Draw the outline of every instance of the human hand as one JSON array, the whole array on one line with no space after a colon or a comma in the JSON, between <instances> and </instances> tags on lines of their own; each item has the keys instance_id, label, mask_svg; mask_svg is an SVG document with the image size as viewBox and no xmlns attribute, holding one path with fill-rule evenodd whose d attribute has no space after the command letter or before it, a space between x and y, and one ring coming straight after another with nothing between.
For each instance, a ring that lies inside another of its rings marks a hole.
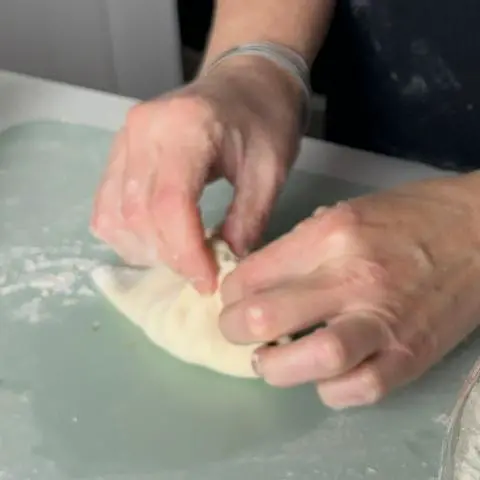
<instances>
[{"instance_id":1,"label":"human hand","mask_svg":"<svg viewBox=\"0 0 480 480\"><path fill-rule=\"evenodd\" d=\"M268 342L325 321L326 326L285 345L260 348L256 359L258 373L271 385L283 387L315 381L319 396L329 407L340 408L375 403L395 388L417 378L455 346L480 324L480 241L479 174L462 177L421 182L341 203L331 208L321 208L291 232L245 259L224 283L223 295L226 306L221 318L221 328L226 337L235 342Z\"/></svg>"},{"instance_id":2,"label":"human hand","mask_svg":"<svg viewBox=\"0 0 480 480\"><path fill-rule=\"evenodd\" d=\"M258 57L233 57L217 67L208 75L177 91L134 107L128 115L125 126L116 137L108 166L97 195L91 224L94 234L111 245L130 264L150 266L162 261L190 279L200 291L211 291L215 286L216 267L204 241L204 232L197 204L206 183L224 176L234 185L235 192L221 234L237 254L243 254L260 236L278 192L296 155L299 143L299 113L301 92L288 75L266 59Z\"/></svg>"}]
</instances>

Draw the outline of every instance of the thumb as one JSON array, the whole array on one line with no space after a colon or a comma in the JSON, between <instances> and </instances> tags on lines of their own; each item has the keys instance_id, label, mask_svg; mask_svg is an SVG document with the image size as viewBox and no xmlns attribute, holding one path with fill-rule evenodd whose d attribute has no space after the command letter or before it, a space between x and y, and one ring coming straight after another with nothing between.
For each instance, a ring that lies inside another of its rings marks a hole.
<instances>
[{"instance_id":1,"label":"thumb","mask_svg":"<svg viewBox=\"0 0 480 480\"><path fill-rule=\"evenodd\" d=\"M237 255L245 256L259 239L265 228L278 193L285 180L286 172L280 162L271 163L255 164L253 168L245 168L237 178L235 184L234 197L227 213L222 229L222 235Z\"/></svg>"}]
</instances>

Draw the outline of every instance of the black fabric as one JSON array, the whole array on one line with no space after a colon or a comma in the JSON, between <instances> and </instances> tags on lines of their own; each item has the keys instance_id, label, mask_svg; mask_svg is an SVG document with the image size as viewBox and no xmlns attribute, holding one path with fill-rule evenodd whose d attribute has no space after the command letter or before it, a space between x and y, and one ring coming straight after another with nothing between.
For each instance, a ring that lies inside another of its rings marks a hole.
<instances>
[{"instance_id":1,"label":"black fabric","mask_svg":"<svg viewBox=\"0 0 480 480\"><path fill-rule=\"evenodd\" d=\"M338 0L335 17L323 54L317 63L321 65L322 86L328 96L327 119L327 139L350 146L421 161L449 169L468 170L480 168L480 2L475 0Z\"/></svg>"},{"instance_id":2,"label":"black fabric","mask_svg":"<svg viewBox=\"0 0 480 480\"><path fill-rule=\"evenodd\" d=\"M327 94L328 105L326 135L329 140L350 146L421 161L449 169L468 170L480 168L480 0L337 0L336 14L325 47L315 62L312 72L313 91ZM183 43L199 50L203 49L211 19L213 0L178 0Z\"/></svg>"},{"instance_id":3,"label":"black fabric","mask_svg":"<svg viewBox=\"0 0 480 480\"><path fill-rule=\"evenodd\" d=\"M204 50L208 36L208 33L211 25L213 10L213 0L177 0L178 15L179 19L181 40L183 45L191 48L200 52Z\"/></svg>"}]
</instances>

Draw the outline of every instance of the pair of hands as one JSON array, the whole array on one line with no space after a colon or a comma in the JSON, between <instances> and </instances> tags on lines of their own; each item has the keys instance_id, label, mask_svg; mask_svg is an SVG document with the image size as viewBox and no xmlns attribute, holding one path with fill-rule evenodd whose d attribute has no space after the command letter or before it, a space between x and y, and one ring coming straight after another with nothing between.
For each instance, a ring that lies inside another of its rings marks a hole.
<instances>
[{"instance_id":1,"label":"pair of hands","mask_svg":"<svg viewBox=\"0 0 480 480\"><path fill-rule=\"evenodd\" d=\"M271 385L284 387L313 381L321 398L329 407L340 408L374 403L396 387L416 378L442 357L478 325L480 271L478 213L471 206L476 179L460 178L422 182L341 203L331 208L321 208L286 235L246 258L221 286L225 307L220 320L223 334L234 343L265 342L323 323L327 325L289 344L260 348L254 358L258 373ZM146 266L163 260L190 279L202 293L215 289L216 265L205 246L197 202L206 183L223 176L235 186L235 195L223 225L222 235L238 254L243 255L261 235L270 211L299 147L298 118L300 93L282 72L262 59L236 59L178 91L134 108L116 139L111 158L96 200L91 229L130 263Z\"/></svg>"}]
</instances>

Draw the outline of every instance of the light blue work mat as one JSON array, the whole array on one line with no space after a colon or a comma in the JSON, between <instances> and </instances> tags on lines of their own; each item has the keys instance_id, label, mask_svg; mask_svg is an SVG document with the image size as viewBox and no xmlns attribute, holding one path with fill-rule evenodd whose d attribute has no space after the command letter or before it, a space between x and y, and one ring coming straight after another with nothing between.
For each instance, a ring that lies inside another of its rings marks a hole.
<instances>
[{"instance_id":1,"label":"light blue work mat","mask_svg":"<svg viewBox=\"0 0 480 480\"><path fill-rule=\"evenodd\" d=\"M338 413L324 408L317 400L311 387L280 391L257 381L236 380L179 362L150 344L140 331L124 319L93 290L88 273L95 263L114 261L112 254L87 233L93 195L105 163L112 134L91 127L39 121L12 128L0 134L0 480L127 480L154 480L336 479L431 480L436 475L446 419L458 391L479 350L480 340L471 340L421 381L393 396L381 406ZM267 238L278 236L313 211L316 206L367 192L367 188L331 178L294 171L277 206ZM208 189L201 203L208 225L220 221L231 192L228 186L221 182Z\"/></svg>"}]
</instances>

